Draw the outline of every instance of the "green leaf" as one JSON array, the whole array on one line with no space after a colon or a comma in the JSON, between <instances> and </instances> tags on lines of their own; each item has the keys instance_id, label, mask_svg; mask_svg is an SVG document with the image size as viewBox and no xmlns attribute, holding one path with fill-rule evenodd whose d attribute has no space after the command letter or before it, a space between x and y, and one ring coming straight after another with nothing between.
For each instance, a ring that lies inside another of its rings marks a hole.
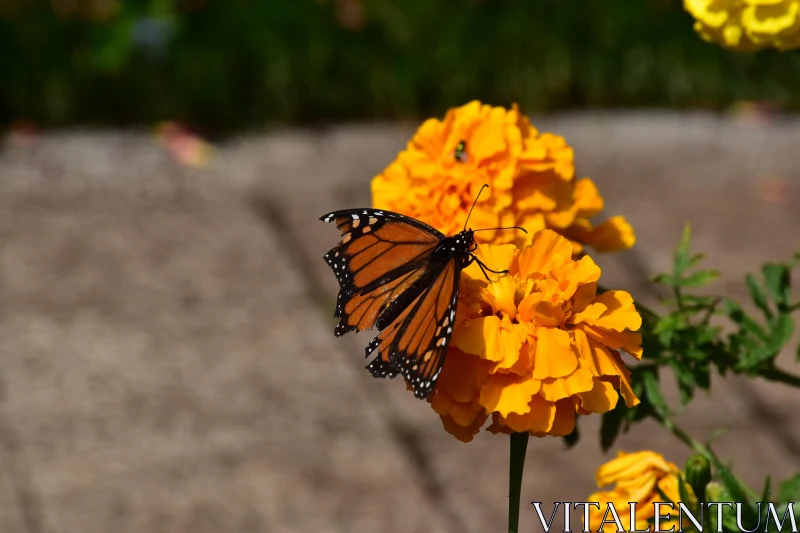
<instances>
[{"instance_id":1,"label":"green leaf","mask_svg":"<svg viewBox=\"0 0 800 533\"><path fill-rule=\"evenodd\" d=\"M765 278L767 287L772 297L778 305L778 310L785 310L788 308L791 296L791 289L790 274L788 266L783 264L767 263L762 268L762 272Z\"/></svg>"},{"instance_id":2,"label":"green leaf","mask_svg":"<svg viewBox=\"0 0 800 533\"><path fill-rule=\"evenodd\" d=\"M616 407L610 411L603 414L600 433L601 441L601 447L604 452L608 451L614 443L619 434L624 415L623 409L621 406L625 402L618 401Z\"/></svg>"},{"instance_id":3,"label":"green leaf","mask_svg":"<svg viewBox=\"0 0 800 533\"><path fill-rule=\"evenodd\" d=\"M800 495L800 474L798 474L793 477L782 482L779 487L778 494L778 502L784 502L795 501Z\"/></svg>"},{"instance_id":4,"label":"green leaf","mask_svg":"<svg viewBox=\"0 0 800 533\"><path fill-rule=\"evenodd\" d=\"M791 338L794 330L794 320L791 315L783 314L778 316L773 325L770 338L767 344L768 347L774 351L776 355Z\"/></svg>"},{"instance_id":5,"label":"green leaf","mask_svg":"<svg viewBox=\"0 0 800 533\"><path fill-rule=\"evenodd\" d=\"M678 285L684 287L695 287L705 285L719 278L720 273L716 270L701 270L687 277L683 278L678 281Z\"/></svg>"},{"instance_id":6,"label":"green leaf","mask_svg":"<svg viewBox=\"0 0 800 533\"><path fill-rule=\"evenodd\" d=\"M700 263L705 257L705 254L701 253L697 253L697 254L692 255L689 260L689 266L693 267Z\"/></svg>"},{"instance_id":7,"label":"green leaf","mask_svg":"<svg viewBox=\"0 0 800 533\"><path fill-rule=\"evenodd\" d=\"M765 485L762 491L762 496L760 500L764 506L769 501L771 494L771 477L768 475L765 481Z\"/></svg>"},{"instance_id":8,"label":"green leaf","mask_svg":"<svg viewBox=\"0 0 800 533\"><path fill-rule=\"evenodd\" d=\"M769 336L763 328L748 315L741 308L737 303L729 299L723 299L723 311L730 319L741 327L743 331L753 335L756 337L765 341L768 340Z\"/></svg>"},{"instance_id":9,"label":"green leaf","mask_svg":"<svg viewBox=\"0 0 800 533\"><path fill-rule=\"evenodd\" d=\"M751 512L756 511L751 506L751 500L748 495L748 489L742 485L738 479L728 468L723 465L718 465L718 471L726 489L735 502L743 502L743 510L746 509Z\"/></svg>"},{"instance_id":10,"label":"green leaf","mask_svg":"<svg viewBox=\"0 0 800 533\"><path fill-rule=\"evenodd\" d=\"M694 372L689 368L683 365L678 360L672 359L669 361L669 365L675 373L678 384L681 397L681 403L684 407L692 399L696 382Z\"/></svg>"},{"instance_id":11,"label":"green leaf","mask_svg":"<svg viewBox=\"0 0 800 533\"><path fill-rule=\"evenodd\" d=\"M762 286L751 273L746 275L746 284L751 298L758 308L762 310L767 318L772 318L772 312L769 308L766 294Z\"/></svg>"},{"instance_id":12,"label":"green leaf","mask_svg":"<svg viewBox=\"0 0 800 533\"><path fill-rule=\"evenodd\" d=\"M674 273L676 277L680 278L685 270L690 266L692 262L689 256L689 249L691 237L691 226L687 223L683 230L680 243L676 251L674 261Z\"/></svg>"},{"instance_id":13,"label":"green leaf","mask_svg":"<svg viewBox=\"0 0 800 533\"><path fill-rule=\"evenodd\" d=\"M651 371L644 371L642 377L647 398L657 414L663 417L667 417L670 416L671 412L667 403L662 394L659 383L656 367L651 367Z\"/></svg>"},{"instance_id":14,"label":"green leaf","mask_svg":"<svg viewBox=\"0 0 800 533\"><path fill-rule=\"evenodd\" d=\"M576 445L579 440L580 436L577 421L576 422L575 427L571 433L562 437L567 449L570 449Z\"/></svg>"},{"instance_id":15,"label":"green leaf","mask_svg":"<svg viewBox=\"0 0 800 533\"><path fill-rule=\"evenodd\" d=\"M649 282L650 281L654 283L661 284L669 286L676 286L675 278L671 275L667 274L659 274L650 278Z\"/></svg>"}]
</instances>

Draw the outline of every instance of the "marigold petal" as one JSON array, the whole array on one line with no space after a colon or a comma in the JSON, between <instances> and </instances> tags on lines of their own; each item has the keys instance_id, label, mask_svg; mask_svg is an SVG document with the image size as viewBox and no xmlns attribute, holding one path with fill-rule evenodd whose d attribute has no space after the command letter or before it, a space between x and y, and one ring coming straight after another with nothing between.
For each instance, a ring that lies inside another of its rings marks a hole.
<instances>
[{"instance_id":1,"label":"marigold petal","mask_svg":"<svg viewBox=\"0 0 800 533\"><path fill-rule=\"evenodd\" d=\"M464 427L470 427L478 417L486 413L484 409L476 400L468 403L455 403L450 410L449 413L455 423Z\"/></svg>"},{"instance_id":2,"label":"marigold petal","mask_svg":"<svg viewBox=\"0 0 800 533\"><path fill-rule=\"evenodd\" d=\"M452 336L451 345L461 350L465 353L475 355L481 358L496 362L503 359L503 348L500 341L500 329L501 319L495 315L468 320L463 324L457 325Z\"/></svg>"},{"instance_id":3,"label":"marigold petal","mask_svg":"<svg viewBox=\"0 0 800 533\"><path fill-rule=\"evenodd\" d=\"M518 257L518 272L523 276L530 276L540 273L547 273L568 263L572 257L572 246L568 240L551 230L541 230L533 237L531 245L522 250Z\"/></svg>"},{"instance_id":4,"label":"marigold petal","mask_svg":"<svg viewBox=\"0 0 800 533\"><path fill-rule=\"evenodd\" d=\"M453 334L452 345L466 353L478 356L482 359L499 363L508 368L514 365L517 361L526 338L526 334L523 328L511 323L507 318L501 319L494 315L469 320L457 326Z\"/></svg>"},{"instance_id":5,"label":"marigold petal","mask_svg":"<svg viewBox=\"0 0 800 533\"><path fill-rule=\"evenodd\" d=\"M618 375L619 371L618 367L609 349L600 343L592 340L588 337L585 328L579 327L572 331L575 346L579 355L580 366L589 370L593 375L598 377L603 376Z\"/></svg>"},{"instance_id":6,"label":"marigold petal","mask_svg":"<svg viewBox=\"0 0 800 533\"><path fill-rule=\"evenodd\" d=\"M551 429L546 434L557 437L569 435L574 431L576 420L576 411L575 406L571 399L565 399L556 402L556 412Z\"/></svg>"},{"instance_id":7,"label":"marigold petal","mask_svg":"<svg viewBox=\"0 0 800 533\"><path fill-rule=\"evenodd\" d=\"M504 423L515 432L545 433L551 430L556 416L556 404L545 400L539 395L534 395L529 402L529 411L524 414L520 414L512 413L503 418Z\"/></svg>"},{"instance_id":8,"label":"marigold petal","mask_svg":"<svg viewBox=\"0 0 800 533\"><path fill-rule=\"evenodd\" d=\"M498 154L507 150L508 146L505 139L502 124L494 121L486 121L480 123L474 130L470 139L469 150L472 155L479 161L489 159Z\"/></svg>"},{"instance_id":9,"label":"marigold petal","mask_svg":"<svg viewBox=\"0 0 800 533\"><path fill-rule=\"evenodd\" d=\"M517 247L512 244L495 245L483 244L479 244L474 253L477 259L493 270L500 271L509 270L514 260L518 253ZM470 266L464 269L463 273L473 279L486 280L484 275L477 262L473 262ZM501 275L494 275L490 279L497 280L501 279Z\"/></svg>"},{"instance_id":10,"label":"marigold petal","mask_svg":"<svg viewBox=\"0 0 800 533\"><path fill-rule=\"evenodd\" d=\"M474 437L485 423L489 415L485 413L482 415L477 417L473 423L467 427L462 426L456 423L449 415L440 417L444 428L444 429L459 440L465 443L472 441Z\"/></svg>"},{"instance_id":11,"label":"marigold petal","mask_svg":"<svg viewBox=\"0 0 800 533\"><path fill-rule=\"evenodd\" d=\"M629 329L633 331L637 330L641 327L642 319L635 307L633 300L629 293L622 291L608 291L595 297L595 302L603 304L606 308L604 312L599 318L587 323L589 323L595 326L620 332Z\"/></svg>"},{"instance_id":12,"label":"marigold petal","mask_svg":"<svg viewBox=\"0 0 800 533\"><path fill-rule=\"evenodd\" d=\"M567 264L556 272L556 278L561 280L561 297L564 299L572 298L578 288L585 284L598 282L601 274L601 270L590 256L585 256L580 259Z\"/></svg>"},{"instance_id":13,"label":"marigold petal","mask_svg":"<svg viewBox=\"0 0 800 533\"><path fill-rule=\"evenodd\" d=\"M635 232L632 227L623 216L615 216L610 218L598 226L594 228L586 242L595 249L598 253L606 253L624 250L631 248L636 242Z\"/></svg>"},{"instance_id":14,"label":"marigold petal","mask_svg":"<svg viewBox=\"0 0 800 533\"><path fill-rule=\"evenodd\" d=\"M774 37L789 29L793 29L797 23L798 11L800 11L800 5L796 2L783 2L775 5L752 5L745 8L741 14L741 19L744 26L753 34L764 34L768 36Z\"/></svg>"},{"instance_id":15,"label":"marigold petal","mask_svg":"<svg viewBox=\"0 0 800 533\"><path fill-rule=\"evenodd\" d=\"M578 357L573 347L569 332L560 329L541 327L536 330L537 340L533 362L533 377L537 379L556 378L561 378L572 374L578 366Z\"/></svg>"},{"instance_id":16,"label":"marigold petal","mask_svg":"<svg viewBox=\"0 0 800 533\"><path fill-rule=\"evenodd\" d=\"M579 286L576 290L572 297L572 306L574 314L579 314L586 309L586 307L595 299L597 288L597 283L595 282Z\"/></svg>"},{"instance_id":17,"label":"marigold petal","mask_svg":"<svg viewBox=\"0 0 800 533\"><path fill-rule=\"evenodd\" d=\"M593 181L588 178L583 178L575 182L575 202L576 216L583 218L590 218L600 213L604 207L604 201Z\"/></svg>"},{"instance_id":18,"label":"marigold petal","mask_svg":"<svg viewBox=\"0 0 800 533\"><path fill-rule=\"evenodd\" d=\"M592 374L589 370L578 367L573 373L566 377L560 378L550 378L542 380L541 387L541 393L544 398L549 401L557 401L592 389L594 385L593 381Z\"/></svg>"},{"instance_id":19,"label":"marigold petal","mask_svg":"<svg viewBox=\"0 0 800 533\"><path fill-rule=\"evenodd\" d=\"M573 315L570 319L570 323L575 324L582 324L580 323L593 324L597 320L608 310L604 304L595 301L584 308L581 312L573 314Z\"/></svg>"},{"instance_id":20,"label":"marigold petal","mask_svg":"<svg viewBox=\"0 0 800 533\"><path fill-rule=\"evenodd\" d=\"M437 382L437 386L434 395L435 399L445 395L457 402L468 403L478 396L480 390L488 377L491 364L473 355L469 355L451 345L449 349L440 375ZM434 406L435 410L441 414L450 410L440 411Z\"/></svg>"},{"instance_id":21,"label":"marigold petal","mask_svg":"<svg viewBox=\"0 0 800 533\"><path fill-rule=\"evenodd\" d=\"M604 413L609 411L616 406L619 396L610 383L595 378L592 390L584 393L579 394L581 402L580 409L586 413Z\"/></svg>"},{"instance_id":22,"label":"marigold petal","mask_svg":"<svg viewBox=\"0 0 800 533\"><path fill-rule=\"evenodd\" d=\"M525 414L530 408L530 399L540 391L541 381L528 377L522 377L511 374L494 374L488 378L480 394L480 403L489 412L496 411L505 417L512 413Z\"/></svg>"},{"instance_id":23,"label":"marigold petal","mask_svg":"<svg viewBox=\"0 0 800 533\"><path fill-rule=\"evenodd\" d=\"M602 487L641 476L653 470L663 473L671 472L670 465L660 454L650 451L641 451L632 453L628 453L620 451L616 458L599 467L596 473L596 482L598 487Z\"/></svg>"},{"instance_id":24,"label":"marigold petal","mask_svg":"<svg viewBox=\"0 0 800 533\"><path fill-rule=\"evenodd\" d=\"M614 350L622 349L634 357L640 360L643 354L643 350L641 346L642 338L640 333L628 331L619 332L602 328L598 328L587 325L580 325L580 329L582 329L593 342L600 344Z\"/></svg>"}]
</instances>

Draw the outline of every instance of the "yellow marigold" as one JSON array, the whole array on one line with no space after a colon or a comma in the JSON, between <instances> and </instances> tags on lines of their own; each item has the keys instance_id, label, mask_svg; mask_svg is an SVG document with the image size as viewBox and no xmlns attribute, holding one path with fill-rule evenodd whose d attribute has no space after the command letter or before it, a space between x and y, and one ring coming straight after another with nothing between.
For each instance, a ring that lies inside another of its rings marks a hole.
<instances>
[{"instance_id":1,"label":"yellow marigold","mask_svg":"<svg viewBox=\"0 0 800 533\"><path fill-rule=\"evenodd\" d=\"M599 509L595 506L589 506L591 531L617 532L617 527L612 521L612 514L608 513L608 520L601 529L600 525L608 508L608 503L613 503L622 524L627 531L631 525L630 502L636 502L635 529L646 529L648 524L654 519L655 511L654 502L665 502L658 490L674 503L681 502L679 483L684 483L685 490L692 497L691 488L682 480L680 471L676 465L665 460L663 456L653 451L643 451L628 453L620 451L616 458L598 468L596 475L596 481L599 488L613 484L617 485L612 490L595 492L586 501L599 503ZM660 521L660 531L668 531L674 524L676 532L680 527L677 518L677 509L671 513L669 507L663 507L661 511L662 517L669 513L672 519Z\"/></svg>"},{"instance_id":2,"label":"yellow marigold","mask_svg":"<svg viewBox=\"0 0 800 533\"><path fill-rule=\"evenodd\" d=\"M641 359L641 336L635 332L642 323L628 292L610 291L596 295L601 270L588 255L574 261L572 244L551 230L542 230L533 235L532 244L520 250L514 245L479 245L475 255L492 269L510 271L487 281L476 262L462 273L455 326L449 350L435 390L429 399L434 410L441 416L446 430L464 442L471 440L491 414L492 424L488 429L493 432L527 432L536 436L562 436L573 432L576 414L602 413L614 408L621 392L627 406L639 403L630 386L630 374L617 351L622 349Z\"/></svg>"},{"instance_id":3,"label":"yellow marigold","mask_svg":"<svg viewBox=\"0 0 800 533\"><path fill-rule=\"evenodd\" d=\"M590 178L576 179L573 150L562 137L548 133L539 133L514 105L510 110L474 102L450 110L443 120L431 119L424 122L394 162L372 181L373 207L402 213L424 221L449 236L460 230L482 185L489 184L472 213L469 226L480 228L520 225L528 230L528 235L517 231L488 231L475 234L477 242L501 244L516 242L519 246L530 243L530 236L537 230L550 228L570 238L579 253L585 243L602 252L628 249L635 243L634 231L623 217L614 217L596 227L588 220L603 211L603 200Z\"/></svg>"},{"instance_id":4,"label":"yellow marigold","mask_svg":"<svg viewBox=\"0 0 800 533\"><path fill-rule=\"evenodd\" d=\"M744 51L749 51L767 48L786 50L800 47L800 0L684 0L684 7L696 20L694 28L704 40L718 43L728 48Z\"/></svg>"}]
</instances>

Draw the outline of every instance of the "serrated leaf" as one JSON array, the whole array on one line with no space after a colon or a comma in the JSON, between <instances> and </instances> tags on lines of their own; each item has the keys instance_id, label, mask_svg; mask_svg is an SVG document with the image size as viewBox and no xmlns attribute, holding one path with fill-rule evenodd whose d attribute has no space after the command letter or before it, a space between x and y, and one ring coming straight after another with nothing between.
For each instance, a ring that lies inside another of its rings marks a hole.
<instances>
[{"instance_id":1,"label":"serrated leaf","mask_svg":"<svg viewBox=\"0 0 800 533\"><path fill-rule=\"evenodd\" d=\"M695 383L695 376L691 369L684 366L672 358L669 365L675 373L678 384L681 397L681 405L686 406L693 397Z\"/></svg>"},{"instance_id":2,"label":"serrated leaf","mask_svg":"<svg viewBox=\"0 0 800 533\"><path fill-rule=\"evenodd\" d=\"M692 255L689 260L689 265L691 266L695 266L705 258L705 254L701 253L697 253Z\"/></svg>"},{"instance_id":3,"label":"serrated leaf","mask_svg":"<svg viewBox=\"0 0 800 533\"><path fill-rule=\"evenodd\" d=\"M767 345L776 355L791 338L794 330L794 320L791 315L783 314L776 318L772 327L771 335Z\"/></svg>"},{"instance_id":4,"label":"serrated leaf","mask_svg":"<svg viewBox=\"0 0 800 533\"><path fill-rule=\"evenodd\" d=\"M666 274L659 274L650 278L649 282L650 281L653 283L661 284L669 286L675 286L675 279L672 275Z\"/></svg>"},{"instance_id":5,"label":"serrated leaf","mask_svg":"<svg viewBox=\"0 0 800 533\"><path fill-rule=\"evenodd\" d=\"M678 280L678 285L684 287L695 287L705 285L719 278L719 271L713 270L701 270L687 277Z\"/></svg>"},{"instance_id":6,"label":"serrated leaf","mask_svg":"<svg viewBox=\"0 0 800 533\"><path fill-rule=\"evenodd\" d=\"M662 394L656 373L657 369L654 368L650 371L643 372L643 382L646 395L650 403L657 414L663 417L668 417L671 413L668 405Z\"/></svg>"},{"instance_id":7,"label":"serrated leaf","mask_svg":"<svg viewBox=\"0 0 800 533\"><path fill-rule=\"evenodd\" d=\"M768 340L769 336L763 328L741 309L739 305L731 300L725 299L723 302L723 311L730 319L741 327L743 331L751 334L764 341Z\"/></svg>"},{"instance_id":8,"label":"serrated leaf","mask_svg":"<svg viewBox=\"0 0 800 533\"><path fill-rule=\"evenodd\" d=\"M766 284L771 296L778 305L778 310L785 310L789 305L791 296L790 292L791 288L790 275L787 265L771 263L767 263L762 268L762 272L764 276Z\"/></svg>"},{"instance_id":9,"label":"serrated leaf","mask_svg":"<svg viewBox=\"0 0 800 533\"><path fill-rule=\"evenodd\" d=\"M746 279L746 285L751 298L757 307L762 310L766 317L770 319L773 315L768 305L767 296L762 286L756 278L751 274L747 274Z\"/></svg>"},{"instance_id":10,"label":"serrated leaf","mask_svg":"<svg viewBox=\"0 0 800 533\"><path fill-rule=\"evenodd\" d=\"M778 492L778 502L784 502L795 501L800 495L800 474L798 474L793 477L782 482L779 487Z\"/></svg>"}]
</instances>

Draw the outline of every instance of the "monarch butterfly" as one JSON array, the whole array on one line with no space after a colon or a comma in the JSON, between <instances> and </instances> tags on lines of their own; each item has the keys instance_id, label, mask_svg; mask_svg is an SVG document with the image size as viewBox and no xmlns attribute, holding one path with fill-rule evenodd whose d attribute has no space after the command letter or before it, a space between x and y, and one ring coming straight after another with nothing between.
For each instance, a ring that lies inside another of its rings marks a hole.
<instances>
[{"instance_id":1,"label":"monarch butterfly","mask_svg":"<svg viewBox=\"0 0 800 533\"><path fill-rule=\"evenodd\" d=\"M319 219L327 223L335 221L342 237L341 242L323 257L333 271L340 285L334 317L341 319L333 332L338 338L348 332L376 328L380 332L365 348L365 358L377 349L379 354L366 367L375 378L394 378L399 372L412 387L417 398L425 399L433 389L442 368L454 326L461 270L475 261L488 279L486 271L501 274L509 272L491 270L474 255L477 245L472 234L478 230L466 229L455 235L447 237L434 228L416 219L385 210L359 208L337 211L324 215ZM525 229L516 226L509 228L487 228L492 229Z\"/></svg>"}]
</instances>

